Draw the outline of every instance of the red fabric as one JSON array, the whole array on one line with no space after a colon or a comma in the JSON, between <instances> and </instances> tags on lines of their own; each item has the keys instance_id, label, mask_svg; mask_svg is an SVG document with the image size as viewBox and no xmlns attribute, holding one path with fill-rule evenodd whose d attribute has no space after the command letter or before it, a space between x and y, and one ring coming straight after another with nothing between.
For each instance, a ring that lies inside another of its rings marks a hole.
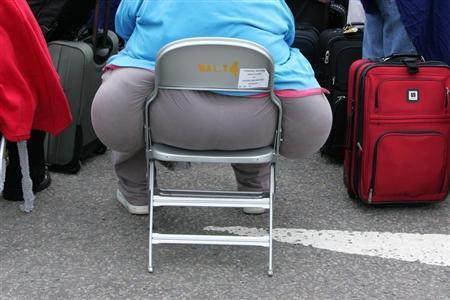
<instances>
[{"instance_id":1,"label":"red fabric","mask_svg":"<svg viewBox=\"0 0 450 300\"><path fill-rule=\"evenodd\" d=\"M0 131L8 140L13 141L25 140L29 138L31 129L37 129L56 134L68 126L71 121L71 113L57 74L52 64L48 49L39 27L25 0L1 0L0 17Z\"/></svg>"},{"instance_id":2,"label":"red fabric","mask_svg":"<svg viewBox=\"0 0 450 300\"><path fill-rule=\"evenodd\" d=\"M450 69L444 66L430 64L419 64L419 71L415 74L410 74L404 64L376 63L361 60L352 64L350 71L349 92L348 122L347 133L349 137L344 163L345 182L350 191L363 201L376 204L391 203L431 202L444 200L449 190L448 170L450 162L450 113L447 95Z\"/></svg>"}]
</instances>

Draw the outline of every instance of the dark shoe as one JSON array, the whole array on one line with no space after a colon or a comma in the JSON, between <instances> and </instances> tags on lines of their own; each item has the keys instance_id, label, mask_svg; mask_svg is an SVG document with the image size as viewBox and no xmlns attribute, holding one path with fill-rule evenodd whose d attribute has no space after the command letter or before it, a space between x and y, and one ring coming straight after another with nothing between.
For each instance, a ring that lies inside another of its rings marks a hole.
<instances>
[{"instance_id":1,"label":"dark shoe","mask_svg":"<svg viewBox=\"0 0 450 300\"><path fill-rule=\"evenodd\" d=\"M51 185L51 180L52 182L49 171L47 169L45 170L44 179L36 186L37 187L33 186L33 192L36 193L42 191L46 189Z\"/></svg>"},{"instance_id":2,"label":"dark shoe","mask_svg":"<svg viewBox=\"0 0 450 300\"><path fill-rule=\"evenodd\" d=\"M23 193L21 189L20 190L14 189L9 189L5 188L2 195L4 199L11 201L23 201ZM50 174L48 170L45 170L44 178L40 183L35 186L34 184L33 187L33 192L36 193L46 189L47 188L51 185L51 179Z\"/></svg>"}]
</instances>

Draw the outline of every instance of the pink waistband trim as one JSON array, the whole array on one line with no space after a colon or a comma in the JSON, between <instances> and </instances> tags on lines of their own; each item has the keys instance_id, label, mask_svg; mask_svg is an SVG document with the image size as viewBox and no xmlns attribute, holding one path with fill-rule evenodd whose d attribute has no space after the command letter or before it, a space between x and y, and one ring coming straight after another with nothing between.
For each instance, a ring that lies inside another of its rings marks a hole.
<instances>
[{"instance_id":1,"label":"pink waistband trim","mask_svg":"<svg viewBox=\"0 0 450 300\"><path fill-rule=\"evenodd\" d=\"M104 72L109 71L113 71L122 67L116 65L110 64L109 64L105 66L102 71Z\"/></svg>"},{"instance_id":2,"label":"pink waistband trim","mask_svg":"<svg viewBox=\"0 0 450 300\"><path fill-rule=\"evenodd\" d=\"M298 90L275 90L275 94L280 97L287 98L298 98L322 94L322 93L329 94L328 90L324 88L310 88L312 89ZM263 94L259 94L251 96L249 97L253 98L258 98L265 97L269 94L267 93L261 93Z\"/></svg>"}]
</instances>

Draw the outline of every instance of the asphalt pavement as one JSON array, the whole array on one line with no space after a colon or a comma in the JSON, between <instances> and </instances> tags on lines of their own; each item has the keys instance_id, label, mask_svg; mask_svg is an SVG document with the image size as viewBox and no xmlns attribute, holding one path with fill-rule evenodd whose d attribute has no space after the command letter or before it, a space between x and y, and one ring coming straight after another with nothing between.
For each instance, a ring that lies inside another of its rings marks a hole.
<instances>
[{"instance_id":1,"label":"asphalt pavement","mask_svg":"<svg viewBox=\"0 0 450 300\"><path fill-rule=\"evenodd\" d=\"M385 258L399 249L390 248L385 256L374 254L357 254L342 250L280 239L274 241L274 277L267 277L267 248L234 246L158 245L154 246L154 274L147 273L148 216L132 216L115 200L116 180L107 153L86 161L78 175L52 174L53 182L50 188L38 194L34 211L30 214L21 213L16 202L10 202L0 198L0 299L450 299L450 266L444 257L441 262L408 261L408 255L414 258L414 244L405 248L412 251L397 258ZM286 230L288 236L297 229L317 233L318 238L324 231L343 232L349 236L364 232L411 234L442 239L444 247L450 233L450 200L430 205L372 207L351 199L347 195L342 178L342 167L317 154L302 161L280 160L278 179L278 195L274 209L274 228ZM266 228L268 213L260 216L244 215L239 209L225 208L172 208L162 207L155 212L155 227L159 232L207 234L207 225L222 228L237 226L241 228ZM161 168L157 169L159 186L235 189L232 169L226 165L194 164L191 169L172 172ZM379 248L387 246L380 240ZM399 235L401 245L403 235Z\"/></svg>"}]
</instances>

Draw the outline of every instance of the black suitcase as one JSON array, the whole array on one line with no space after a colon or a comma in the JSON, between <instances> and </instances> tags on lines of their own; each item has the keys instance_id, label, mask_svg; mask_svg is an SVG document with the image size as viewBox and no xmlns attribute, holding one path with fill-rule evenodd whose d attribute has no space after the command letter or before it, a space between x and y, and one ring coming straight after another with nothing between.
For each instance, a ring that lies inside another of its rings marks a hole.
<instances>
[{"instance_id":1,"label":"black suitcase","mask_svg":"<svg viewBox=\"0 0 450 300\"><path fill-rule=\"evenodd\" d=\"M296 37L292 46L299 49L300 51L310 63L314 70L317 68L318 62L319 37L319 31L315 28L311 26L306 25L297 27L296 32Z\"/></svg>"},{"instance_id":2,"label":"black suitcase","mask_svg":"<svg viewBox=\"0 0 450 300\"><path fill-rule=\"evenodd\" d=\"M80 161L94 155L104 153L107 149L100 141L94 131L91 120L91 106L95 95L101 83L102 70L105 66L107 59L118 51L119 40L116 34L108 30L107 21L102 31L98 31L99 0L97 0L95 19L92 32L88 32L87 36L76 41L57 40L49 43L49 48L53 63L61 79L61 83L65 91L71 110L73 118L72 124L57 136L48 136L45 144L46 156L46 161L51 171L65 173L77 173L81 167Z\"/></svg>"},{"instance_id":3,"label":"black suitcase","mask_svg":"<svg viewBox=\"0 0 450 300\"><path fill-rule=\"evenodd\" d=\"M317 77L321 86L330 91L327 97L330 103L333 113L333 123L330 135L326 143L322 148L322 153L326 154L340 162L343 160L345 144L346 118L347 102L347 88L350 65L354 62L362 57L362 45L363 31L362 27L352 26L347 26L346 28L330 29L323 31L320 36L319 47L320 58Z\"/></svg>"}]
</instances>

